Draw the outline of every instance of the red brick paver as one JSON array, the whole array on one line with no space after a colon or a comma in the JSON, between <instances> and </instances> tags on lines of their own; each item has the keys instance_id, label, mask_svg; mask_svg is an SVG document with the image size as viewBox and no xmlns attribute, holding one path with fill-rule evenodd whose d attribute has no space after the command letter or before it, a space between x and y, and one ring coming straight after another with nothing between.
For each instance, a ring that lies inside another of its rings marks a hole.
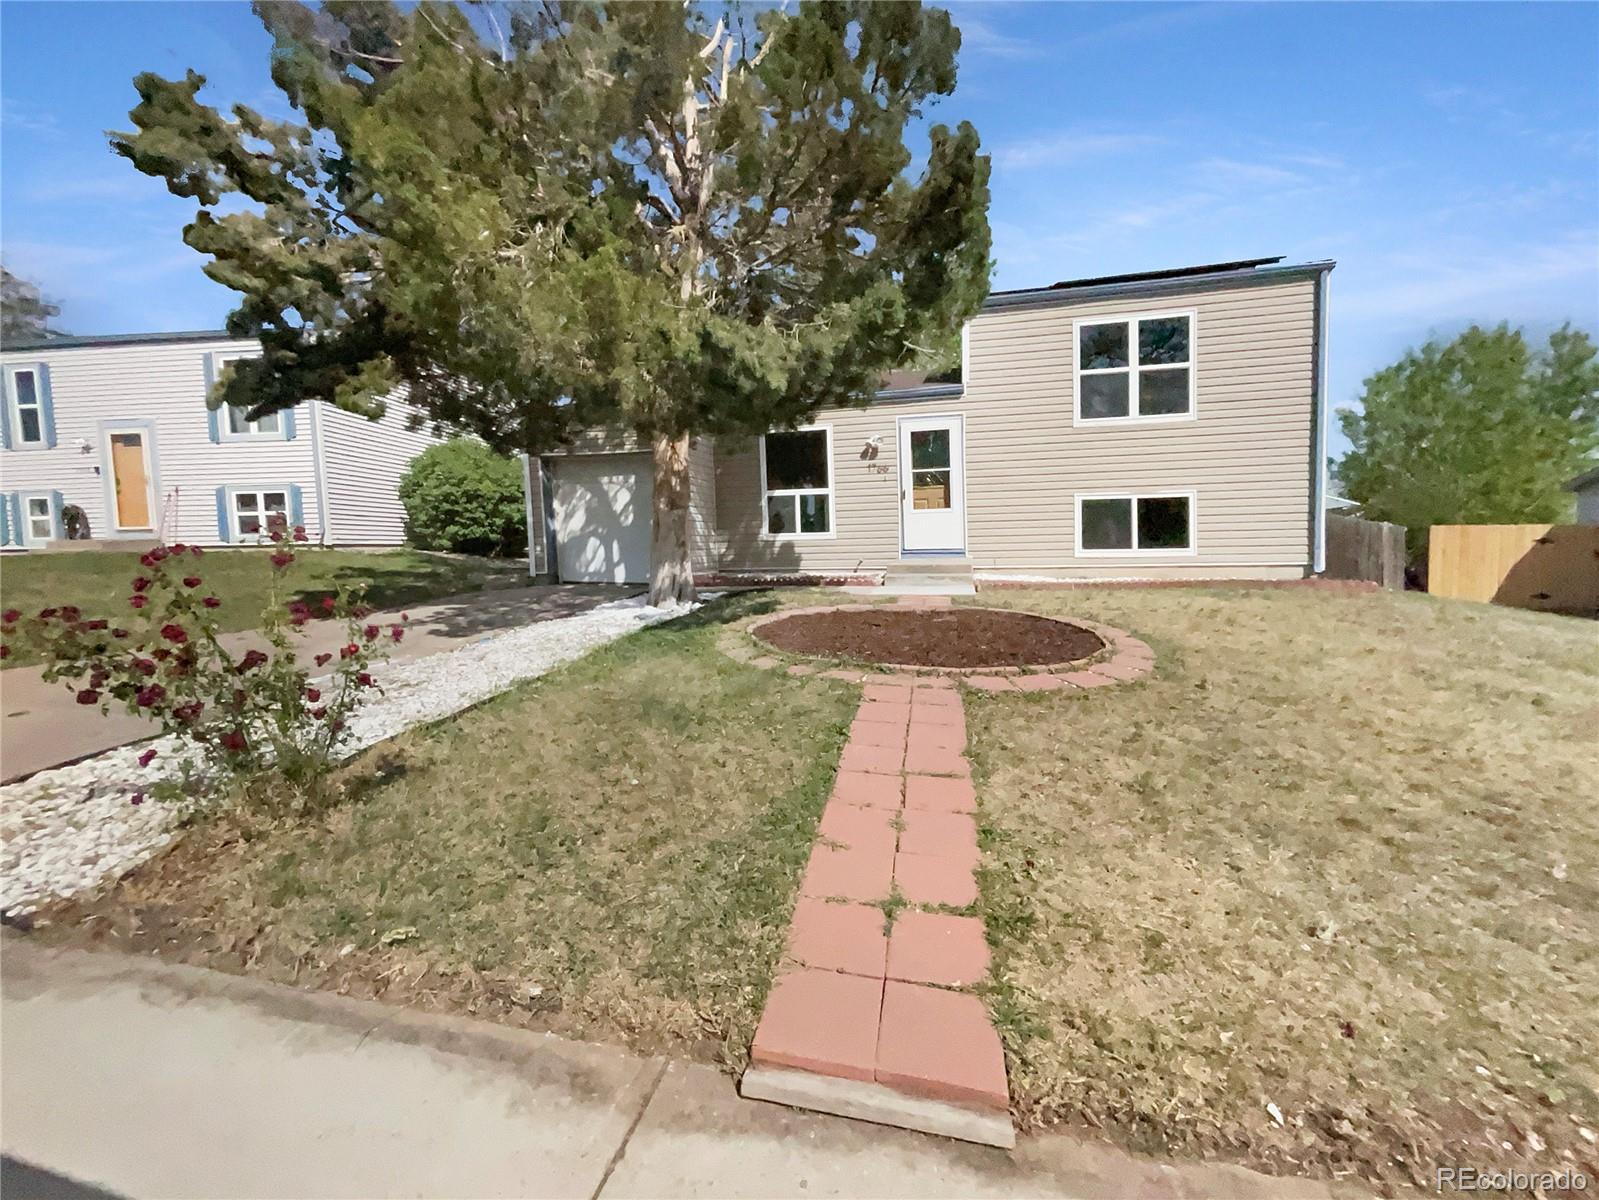
<instances>
[{"instance_id":1,"label":"red brick paver","mask_svg":"<svg viewBox=\"0 0 1599 1200\"><path fill-rule=\"evenodd\" d=\"M833 800L848 804L867 807L884 808L896 811L901 807L903 798L902 780L898 777L840 771L836 777L832 796Z\"/></svg>"},{"instance_id":2,"label":"red brick paver","mask_svg":"<svg viewBox=\"0 0 1599 1200\"><path fill-rule=\"evenodd\" d=\"M823 899L836 898L867 903L882 903L888 899L897 855L884 848L868 845L841 849L819 844L813 847L801 886L801 895Z\"/></svg>"},{"instance_id":3,"label":"red brick paver","mask_svg":"<svg viewBox=\"0 0 1599 1200\"><path fill-rule=\"evenodd\" d=\"M893 882L906 899L914 904L934 906L965 907L976 902L978 893L971 863L960 859L900 852L895 856Z\"/></svg>"},{"instance_id":4,"label":"red brick paver","mask_svg":"<svg viewBox=\"0 0 1599 1200\"><path fill-rule=\"evenodd\" d=\"M982 921L977 918L907 910L896 919L887 951L887 974L890 979L965 988L979 982L988 974L990 954Z\"/></svg>"},{"instance_id":5,"label":"red brick paver","mask_svg":"<svg viewBox=\"0 0 1599 1200\"><path fill-rule=\"evenodd\" d=\"M885 988L875 1072L878 1082L932 1098L1002 1109L1009 1107L1003 1055L999 1039L982 1001L972 995L890 980Z\"/></svg>"},{"instance_id":6,"label":"red brick paver","mask_svg":"<svg viewBox=\"0 0 1599 1200\"><path fill-rule=\"evenodd\" d=\"M770 992L750 1052L756 1062L811 1071L825 1075L869 1081L874 1078L884 981L824 970L802 968L780 975Z\"/></svg>"},{"instance_id":7,"label":"red brick paver","mask_svg":"<svg viewBox=\"0 0 1599 1200\"><path fill-rule=\"evenodd\" d=\"M875 906L801 898L796 905L789 935L789 954L795 961L812 968L839 971L874 979L884 976L888 940L884 932L884 913ZM925 952L921 946L908 944L905 970L921 970ZM907 974L898 977L910 979L920 976Z\"/></svg>"},{"instance_id":8,"label":"red brick paver","mask_svg":"<svg viewBox=\"0 0 1599 1200\"><path fill-rule=\"evenodd\" d=\"M938 812L973 812L975 808L975 789L969 779L907 775L905 782L905 806L907 811L924 810Z\"/></svg>"}]
</instances>

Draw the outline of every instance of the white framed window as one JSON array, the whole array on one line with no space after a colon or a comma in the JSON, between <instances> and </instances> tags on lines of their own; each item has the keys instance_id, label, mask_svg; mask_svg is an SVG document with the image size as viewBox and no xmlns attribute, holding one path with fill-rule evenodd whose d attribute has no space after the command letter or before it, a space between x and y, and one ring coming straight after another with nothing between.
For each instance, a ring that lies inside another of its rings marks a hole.
<instances>
[{"instance_id":1,"label":"white framed window","mask_svg":"<svg viewBox=\"0 0 1599 1200\"><path fill-rule=\"evenodd\" d=\"M47 441L44 395L38 371L30 367L24 368L18 367L8 372L12 402L10 414L12 446L44 446Z\"/></svg>"},{"instance_id":2,"label":"white framed window","mask_svg":"<svg viewBox=\"0 0 1599 1200\"><path fill-rule=\"evenodd\" d=\"M763 505L762 526L764 537L781 539L834 537L833 461L831 427L822 425L765 434L761 439L760 452Z\"/></svg>"},{"instance_id":3,"label":"white framed window","mask_svg":"<svg viewBox=\"0 0 1599 1200\"><path fill-rule=\"evenodd\" d=\"M21 498L24 542L30 545L44 545L55 537L56 517L51 496L46 493L34 494L24 494Z\"/></svg>"},{"instance_id":4,"label":"white framed window","mask_svg":"<svg viewBox=\"0 0 1599 1200\"><path fill-rule=\"evenodd\" d=\"M248 407L229 404L224 406L219 413L220 434L223 440L242 440L257 437L281 438L283 432L281 412L265 414L254 420L247 419ZM258 356L242 352L237 353L218 353L213 356L214 368L218 378L230 363Z\"/></svg>"},{"instance_id":5,"label":"white framed window","mask_svg":"<svg viewBox=\"0 0 1599 1200\"><path fill-rule=\"evenodd\" d=\"M1197 551L1196 494L1192 491L1155 491L1143 492L1076 496L1076 553L1081 556L1110 555L1192 555Z\"/></svg>"},{"instance_id":6,"label":"white framed window","mask_svg":"<svg viewBox=\"0 0 1599 1200\"><path fill-rule=\"evenodd\" d=\"M1139 421L1191 420L1195 414L1197 314L1191 310L1075 320L1073 328L1075 424Z\"/></svg>"},{"instance_id":7,"label":"white framed window","mask_svg":"<svg viewBox=\"0 0 1599 1200\"><path fill-rule=\"evenodd\" d=\"M229 492L229 510L232 527L232 542L268 541L275 526L287 533L290 527L288 488L255 490L235 489Z\"/></svg>"}]
</instances>

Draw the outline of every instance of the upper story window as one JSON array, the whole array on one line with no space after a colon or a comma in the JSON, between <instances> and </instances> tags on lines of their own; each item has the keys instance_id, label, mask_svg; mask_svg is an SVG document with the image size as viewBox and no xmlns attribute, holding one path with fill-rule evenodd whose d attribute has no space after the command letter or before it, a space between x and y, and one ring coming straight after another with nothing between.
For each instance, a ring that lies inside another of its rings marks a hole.
<instances>
[{"instance_id":1,"label":"upper story window","mask_svg":"<svg viewBox=\"0 0 1599 1200\"><path fill-rule=\"evenodd\" d=\"M224 439L246 438L260 436L279 438L283 434L282 415L277 412L265 414L254 420L247 419L248 407L229 404L222 409L222 423L221 432ZM220 353L213 356L214 370L217 377L230 363L255 356L243 353Z\"/></svg>"},{"instance_id":2,"label":"upper story window","mask_svg":"<svg viewBox=\"0 0 1599 1200\"><path fill-rule=\"evenodd\" d=\"M5 445L14 449L43 449L54 445L54 425L47 368L42 365L10 367L5 371Z\"/></svg>"},{"instance_id":3,"label":"upper story window","mask_svg":"<svg viewBox=\"0 0 1599 1200\"><path fill-rule=\"evenodd\" d=\"M772 537L830 536L833 532L833 488L831 434L828 426L769 434L762 438L761 455L765 534Z\"/></svg>"},{"instance_id":4,"label":"upper story window","mask_svg":"<svg viewBox=\"0 0 1599 1200\"><path fill-rule=\"evenodd\" d=\"M1075 323L1076 415L1077 422L1186 419L1194 416L1194 313L1145 314L1107 320L1086 320Z\"/></svg>"}]
</instances>

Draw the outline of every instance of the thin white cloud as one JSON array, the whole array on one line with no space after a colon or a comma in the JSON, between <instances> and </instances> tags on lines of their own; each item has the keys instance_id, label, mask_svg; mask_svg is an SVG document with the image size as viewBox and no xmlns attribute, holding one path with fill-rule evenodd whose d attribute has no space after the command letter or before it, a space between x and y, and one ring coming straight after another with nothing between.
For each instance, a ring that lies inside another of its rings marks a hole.
<instances>
[{"instance_id":1,"label":"thin white cloud","mask_svg":"<svg viewBox=\"0 0 1599 1200\"><path fill-rule=\"evenodd\" d=\"M34 183L26 189L25 194L30 201L49 204L77 201L98 202L112 200L128 202L151 199L168 194L159 182L140 174L129 164L125 172L105 175L67 175Z\"/></svg>"},{"instance_id":2,"label":"thin white cloud","mask_svg":"<svg viewBox=\"0 0 1599 1200\"><path fill-rule=\"evenodd\" d=\"M961 47L963 51L970 51L1005 59L1028 59L1037 58L1049 52L1047 48L1034 41L1004 34L979 18L956 12L954 16L961 35Z\"/></svg>"},{"instance_id":3,"label":"thin white cloud","mask_svg":"<svg viewBox=\"0 0 1599 1200\"><path fill-rule=\"evenodd\" d=\"M992 151L994 164L1002 169L1024 170L1110 157L1159 144L1163 139L1153 135L1122 133L1090 133L1064 131L1057 133L1001 144Z\"/></svg>"},{"instance_id":4,"label":"thin white cloud","mask_svg":"<svg viewBox=\"0 0 1599 1200\"><path fill-rule=\"evenodd\" d=\"M47 110L37 110L9 97L2 97L0 101L0 125L10 130L50 137L60 137L61 130L55 115Z\"/></svg>"},{"instance_id":5,"label":"thin white cloud","mask_svg":"<svg viewBox=\"0 0 1599 1200\"><path fill-rule=\"evenodd\" d=\"M1473 252L1417 254L1413 250L1366 268L1372 282L1355 284L1337 294L1336 308L1351 320L1398 319L1431 324L1475 317L1485 308L1511 321L1561 315L1544 311L1548 306L1547 288L1584 280L1599 284L1599 232L1583 228L1540 246L1501 247ZM1590 289L1589 311L1568 314L1579 321L1592 321L1599 285ZM1530 306L1534 309L1518 317L1516 309Z\"/></svg>"}]
</instances>

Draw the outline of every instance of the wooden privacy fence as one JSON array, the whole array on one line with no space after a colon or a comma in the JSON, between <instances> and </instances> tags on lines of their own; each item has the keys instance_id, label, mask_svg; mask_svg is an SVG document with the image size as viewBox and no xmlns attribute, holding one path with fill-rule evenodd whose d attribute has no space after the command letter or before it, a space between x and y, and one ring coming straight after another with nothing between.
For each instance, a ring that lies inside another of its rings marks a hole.
<instances>
[{"instance_id":1,"label":"wooden privacy fence","mask_svg":"<svg viewBox=\"0 0 1599 1200\"><path fill-rule=\"evenodd\" d=\"M1431 527L1428 563L1428 590L1434 595L1495 603L1534 610L1590 614L1599 613L1599 525L1439 525Z\"/></svg>"},{"instance_id":2,"label":"wooden privacy fence","mask_svg":"<svg viewBox=\"0 0 1599 1200\"><path fill-rule=\"evenodd\" d=\"M1404 571L1406 560L1405 527L1351 516L1328 514L1326 521L1326 546L1325 577L1335 579L1365 580L1378 583L1389 590L1403 590L1405 585Z\"/></svg>"}]
</instances>

